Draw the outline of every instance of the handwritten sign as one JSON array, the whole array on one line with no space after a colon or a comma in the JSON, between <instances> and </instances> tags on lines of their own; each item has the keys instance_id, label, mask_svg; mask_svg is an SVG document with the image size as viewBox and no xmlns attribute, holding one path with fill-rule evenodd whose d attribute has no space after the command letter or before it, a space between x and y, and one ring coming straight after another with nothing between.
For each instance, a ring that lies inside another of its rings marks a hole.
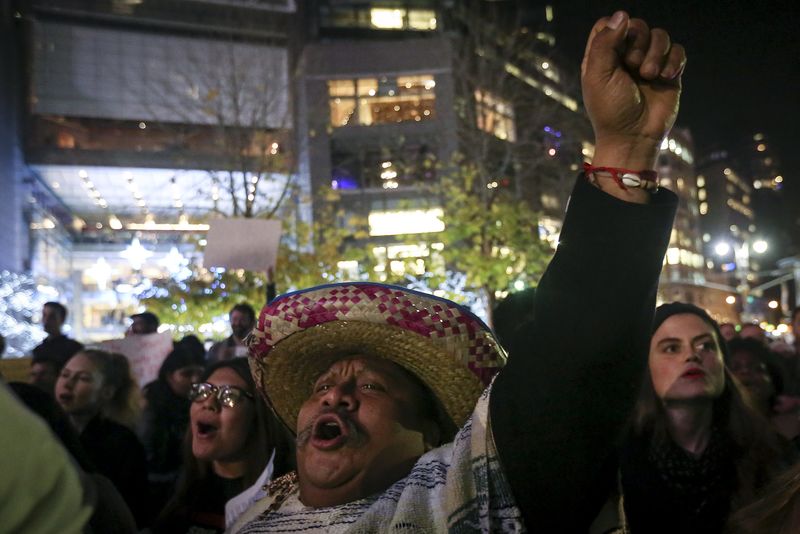
<instances>
[{"instance_id":1,"label":"handwritten sign","mask_svg":"<svg viewBox=\"0 0 800 534\"><path fill-rule=\"evenodd\" d=\"M281 231L281 222L276 220L250 219L234 218L232 219L217 219L210 221L210 228L207 235L207 244L204 255L204 267L220 267L232 269L242 269L264 272L275 265Z\"/></svg>"},{"instance_id":2,"label":"handwritten sign","mask_svg":"<svg viewBox=\"0 0 800 534\"><path fill-rule=\"evenodd\" d=\"M102 341L97 346L102 350L121 353L127 357L131 365L131 370L140 387L145 385L157 377L159 368L166 357L173 349L173 343L171 333L163 333L143 334L133 335L120 339Z\"/></svg>"}]
</instances>

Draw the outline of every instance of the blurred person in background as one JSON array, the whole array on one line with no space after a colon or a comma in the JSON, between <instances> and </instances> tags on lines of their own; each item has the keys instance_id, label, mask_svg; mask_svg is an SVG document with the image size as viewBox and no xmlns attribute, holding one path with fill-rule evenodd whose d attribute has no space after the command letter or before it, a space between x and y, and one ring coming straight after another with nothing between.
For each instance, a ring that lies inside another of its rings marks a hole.
<instances>
[{"instance_id":1,"label":"blurred person in background","mask_svg":"<svg viewBox=\"0 0 800 534\"><path fill-rule=\"evenodd\" d=\"M716 324L705 311L690 304L672 303L659 306L655 316L649 354L649 368L635 413L632 428L622 450L620 467L625 516L631 533L722 533L729 513L755 500L758 491L790 465L795 457L793 450L749 404L724 364L727 348Z\"/></svg>"},{"instance_id":2,"label":"blurred person in background","mask_svg":"<svg viewBox=\"0 0 800 534\"><path fill-rule=\"evenodd\" d=\"M68 337L61 332L67 317L67 308L59 302L46 302L42 309L42 325L44 330L48 334L44 341L33 349L30 378L32 383L44 391L52 394L56 378L64 364L76 353L83 348L82 344Z\"/></svg>"},{"instance_id":3,"label":"blurred person in background","mask_svg":"<svg viewBox=\"0 0 800 534\"><path fill-rule=\"evenodd\" d=\"M734 324L730 323L720 323L719 327L722 338L727 342L738 337L738 333L737 332Z\"/></svg>"},{"instance_id":4,"label":"blurred person in background","mask_svg":"<svg viewBox=\"0 0 800 534\"><path fill-rule=\"evenodd\" d=\"M800 420L798 420L798 405L784 394L784 381L781 370L774 362L774 356L766 346L752 338L734 339L729 343L726 364L731 372L748 392L755 408L772 423L778 432L788 440L796 440L800 432ZM800 444L800 439L795 443Z\"/></svg>"},{"instance_id":5,"label":"blurred person in background","mask_svg":"<svg viewBox=\"0 0 800 534\"><path fill-rule=\"evenodd\" d=\"M145 311L141 313L135 314L130 316L132 322L127 331L126 330L126 335L136 335L157 333L160 324L160 320L154 313Z\"/></svg>"},{"instance_id":6,"label":"blurred person in background","mask_svg":"<svg viewBox=\"0 0 800 534\"><path fill-rule=\"evenodd\" d=\"M145 451L138 438L130 428L115 419L125 413L124 421L128 419L131 408L137 401L138 388L131 375L129 363L123 355L90 349L81 351L71 358L63 368L56 384L56 399L67 414L79 434L81 444L98 471L112 481L131 510L139 527L145 526L148 521L146 505L147 489L147 465Z\"/></svg>"},{"instance_id":7,"label":"blurred person in background","mask_svg":"<svg viewBox=\"0 0 800 534\"><path fill-rule=\"evenodd\" d=\"M229 311L229 318L232 332L231 336L220 342L214 344L209 350L207 356L208 363L231 359L235 357L242 357L247 356L247 347L244 341L247 336L255 325L256 321L255 311L249 304L241 303L236 305Z\"/></svg>"},{"instance_id":8,"label":"blurred person in background","mask_svg":"<svg viewBox=\"0 0 800 534\"><path fill-rule=\"evenodd\" d=\"M246 358L237 358L219 362L208 368L203 375L200 382L193 385L191 393L190 426L184 448L184 470L174 496L164 509L153 527L154 532L182 534L189 532L223 532L225 528L225 503L246 489L261 475L268 463L272 462L272 479L290 471L293 452L290 439L257 392Z\"/></svg>"},{"instance_id":9,"label":"blurred person in background","mask_svg":"<svg viewBox=\"0 0 800 534\"><path fill-rule=\"evenodd\" d=\"M29 373L29 382L33 385L37 387L42 391L54 396L55 384L57 379L63 365L59 365L56 360L44 355L34 355L31 360L31 365Z\"/></svg>"},{"instance_id":10,"label":"blurred person in background","mask_svg":"<svg viewBox=\"0 0 800 534\"><path fill-rule=\"evenodd\" d=\"M766 332L762 329L760 325L755 323L748 323L742 325L739 337L744 338L751 338L756 340L766 345L767 343Z\"/></svg>"},{"instance_id":11,"label":"blurred person in background","mask_svg":"<svg viewBox=\"0 0 800 534\"><path fill-rule=\"evenodd\" d=\"M145 404L139 429L139 434L147 454L150 510L156 515L163 507L172 493L182 462L182 445L189 422L189 395L192 385L198 382L204 368L204 352L188 348L186 343L175 343L175 348L166 358L160 367L157 379L146 385L143 389Z\"/></svg>"}]
</instances>

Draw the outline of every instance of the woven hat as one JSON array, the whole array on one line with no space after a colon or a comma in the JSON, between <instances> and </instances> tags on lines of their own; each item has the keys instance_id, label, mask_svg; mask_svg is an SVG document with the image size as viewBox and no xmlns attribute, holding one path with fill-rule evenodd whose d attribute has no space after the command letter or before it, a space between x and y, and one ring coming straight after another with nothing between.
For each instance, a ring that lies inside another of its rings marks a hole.
<instances>
[{"instance_id":1,"label":"woven hat","mask_svg":"<svg viewBox=\"0 0 800 534\"><path fill-rule=\"evenodd\" d=\"M400 287L373 283L343 283L315 287L281 296L263 308L256 327L248 339L251 369L257 384L277 415L290 430L294 433L300 406L310 397L315 380L336 361L351 355L361 355L388 359L400 365L418 377L437 398L457 429L461 427L472 411L481 393L506 362L507 356L488 327L470 311L448 300Z\"/></svg>"}]
</instances>

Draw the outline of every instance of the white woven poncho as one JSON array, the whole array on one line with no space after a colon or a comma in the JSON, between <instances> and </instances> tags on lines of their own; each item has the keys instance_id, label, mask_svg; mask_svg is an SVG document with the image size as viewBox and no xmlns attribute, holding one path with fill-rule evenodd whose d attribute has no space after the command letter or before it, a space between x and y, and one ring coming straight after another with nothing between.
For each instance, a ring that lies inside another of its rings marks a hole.
<instances>
[{"instance_id":1,"label":"white woven poncho","mask_svg":"<svg viewBox=\"0 0 800 534\"><path fill-rule=\"evenodd\" d=\"M294 482L282 495L268 496L255 503L229 531L237 534L310 532L317 531L333 533L422 532L426 533L439 532L467 533L480 532L525 532L520 510L516 506L509 486L498 460L489 420L489 386L480 398L470 418L458 433L453 442L428 452L419 459L408 476L394 484L381 494L334 507L310 508L300 503L298 486ZM285 499L276 506L275 499Z\"/></svg>"}]
</instances>

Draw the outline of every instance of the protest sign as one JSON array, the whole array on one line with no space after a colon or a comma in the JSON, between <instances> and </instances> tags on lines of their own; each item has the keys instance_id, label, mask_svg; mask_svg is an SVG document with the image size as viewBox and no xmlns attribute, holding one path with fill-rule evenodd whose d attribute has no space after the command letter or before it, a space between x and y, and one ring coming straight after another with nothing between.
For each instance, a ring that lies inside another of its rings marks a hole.
<instances>
[{"instance_id":1,"label":"protest sign","mask_svg":"<svg viewBox=\"0 0 800 534\"><path fill-rule=\"evenodd\" d=\"M131 365L132 372L139 386L143 386L156 378L162 362L173 349L173 343L171 333L165 333L141 334L131 335L126 338L102 341L97 347L105 351L121 353L127 357Z\"/></svg>"},{"instance_id":2,"label":"protest sign","mask_svg":"<svg viewBox=\"0 0 800 534\"><path fill-rule=\"evenodd\" d=\"M281 231L281 222L276 220L231 218L229 219L215 219L210 222L203 262L205 268L218 267L265 272L275 264Z\"/></svg>"}]
</instances>

